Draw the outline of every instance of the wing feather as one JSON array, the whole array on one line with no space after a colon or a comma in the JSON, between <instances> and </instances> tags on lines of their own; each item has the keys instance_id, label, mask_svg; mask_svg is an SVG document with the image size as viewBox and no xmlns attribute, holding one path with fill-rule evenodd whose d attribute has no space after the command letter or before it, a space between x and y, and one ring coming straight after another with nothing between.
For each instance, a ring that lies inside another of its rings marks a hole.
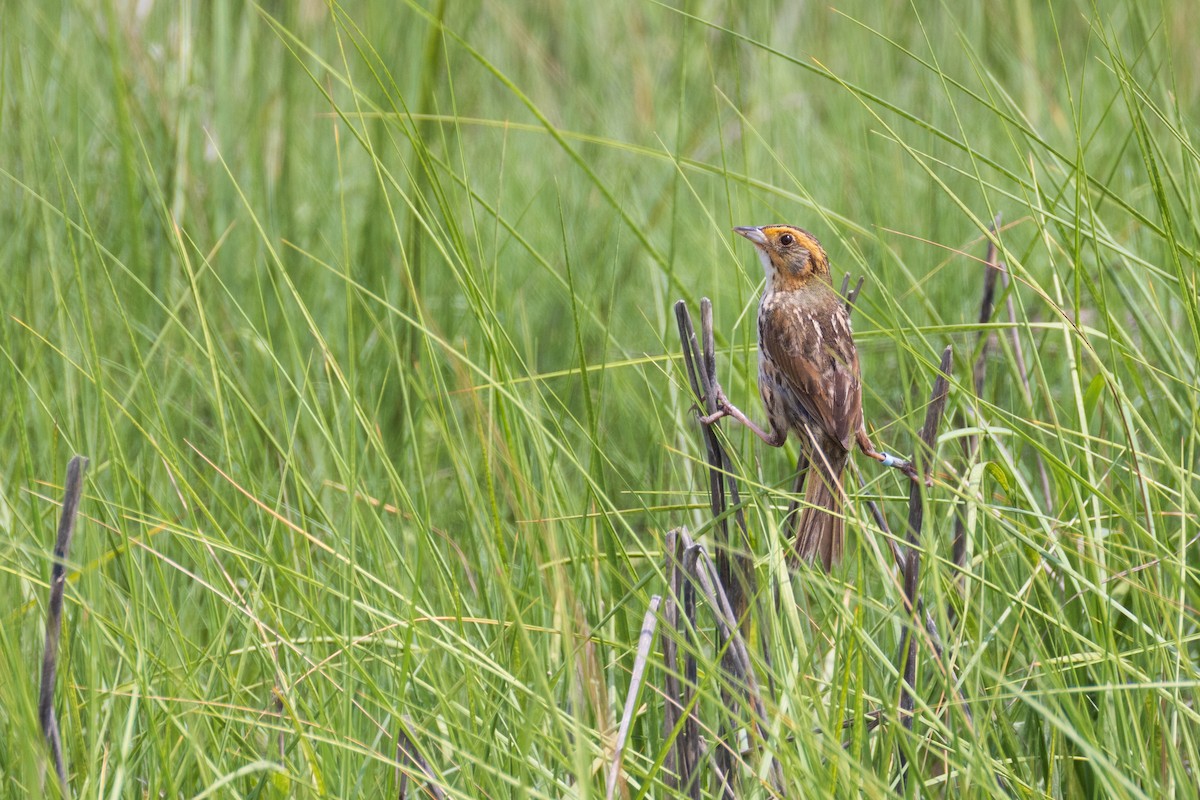
<instances>
[{"instance_id":1,"label":"wing feather","mask_svg":"<svg viewBox=\"0 0 1200 800\"><path fill-rule=\"evenodd\" d=\"M839 443L848 451L853 437L862 423L861 392L858 356L851 334L848 315L843 305L835 300L831 314L828 306L816 311L805 310L802 303L774 302L764 309L764 330L774 334L762 337L760 344L777 366L796 402L811 421L830 439Z\"/></svg>"}]
</instances>

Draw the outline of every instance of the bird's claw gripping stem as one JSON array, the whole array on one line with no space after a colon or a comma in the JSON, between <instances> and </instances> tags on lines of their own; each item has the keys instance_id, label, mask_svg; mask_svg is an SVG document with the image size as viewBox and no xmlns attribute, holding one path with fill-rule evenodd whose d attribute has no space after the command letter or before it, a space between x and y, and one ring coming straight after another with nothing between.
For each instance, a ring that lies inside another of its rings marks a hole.
<instances>
[{"instance_id":1,"label":"bird's claw gripping stem","mask_svg":"<svg viewBox=\"0 0 1200 800\"><path fill-rule=\"evenodd\" d=\"M912 462L904 459L899 458L885 452L879 452L877 458L884 467L892 467L898 469L914 482L920 482L921 478ZM932 486L932 477L927 477L924 482L928 486Z\"/></svg>"},{"instance_id":2,"label":"bird's claw gripping stem","mask_svg":"<svg viewBox=\"0 0 1200 800\"><path fill-rule=\"evenodd\" d=\"M731 404L719 386L714 389L715 396L713 401L716 406L716 410L713 414L699 416L699 421L705 425L711 425L726 416L731 416Z\"/></svg>"}]
</instances>

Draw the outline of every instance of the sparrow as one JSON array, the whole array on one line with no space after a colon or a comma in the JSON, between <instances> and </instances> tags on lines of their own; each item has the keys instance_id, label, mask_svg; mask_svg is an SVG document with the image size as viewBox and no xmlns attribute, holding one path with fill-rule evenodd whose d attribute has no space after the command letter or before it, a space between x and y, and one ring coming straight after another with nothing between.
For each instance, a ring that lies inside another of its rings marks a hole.
<instances>
[{"instance_id":1,"label":"sparrow","mask_svg":"<svg viewBox=\"0 0 1200 800\"><path fill-rule=\"evenodd\" d=\"M725 416L734 417L771 447L782 447L790 432L795 432L805 451L811 475L804 479L804 503L796 526L795 551L804 561L818 561L827 572L842 558L844 534L844 497L843 474L855 443L869 457L916 476L910 463L876 450L867 435L862 410L860 366L846 305L833 287L828 256L816 238L806 230L787 224L733 228L755 246L767 278L757 314L760 395L768 418L766 432L730 403L718 387L717 412L701 420L708 425Z\"/></svg>"}]
</instances>

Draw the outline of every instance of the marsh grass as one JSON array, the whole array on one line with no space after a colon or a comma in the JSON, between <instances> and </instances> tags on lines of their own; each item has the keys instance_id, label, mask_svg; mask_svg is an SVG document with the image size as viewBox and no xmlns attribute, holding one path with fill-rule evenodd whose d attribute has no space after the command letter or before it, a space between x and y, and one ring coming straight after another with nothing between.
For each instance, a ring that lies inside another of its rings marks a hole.
<instances>
[{"instance_id":1,"label":"marsh grass","mask_svg":"<svg viewBox=\"0 0 1200 800\"><path fill-rule=\"evenodd\" d=\"M663 533L684 523L701 542L710 534L703 453L674 336L673 301L713 297L724 387L745 405L754 393L757 262L728 232L731 225L791 220L817 233L839 271L869 276L854 315L874 435L894 452L910 452L940 351L951 343L957 356L944 430L927 512L921 588L944 639L952 674L921 658L913 728L865 724L871 709L895 710L904 603L877 526L856 502L845 567L828 577L806 571L788 580L778 530L797 453L765 452L740 430L725 431L742 487L758 586L780 588L770 616L770 735L789 795L894 795L898 754L910 760L909 792L998 797L997 773L1015 796L1194 797L1197 756L1197 280L1200 158L1194 140L1200 84L1187 2L1001 3L970 11L931 4L779 4L768 13L725 4L245 4L46 3L9 5L0 39L0 436L1 780L8 797L55 791L37 724L36 670L63 471L74 452L91 458L68 574L57 709L73 792L109 796L374 796L394 794L400 730L450 797L591 797L602 793L645 608L662 586ZM662 699L643 691L622 760L630 797L664 796ZM994 241L1011 274L983 395L970 389L988 223L1003 216ZM714 719L723 696L714 648L698 648L698 706ZM900 531L905 485L870 471L866 488ZM964 513L966 566L949 561L956 512ZM960 438L979 436L978 456L964 463ZM972 700L973 728L952 698Z\"/></svg>"}]
</instances>

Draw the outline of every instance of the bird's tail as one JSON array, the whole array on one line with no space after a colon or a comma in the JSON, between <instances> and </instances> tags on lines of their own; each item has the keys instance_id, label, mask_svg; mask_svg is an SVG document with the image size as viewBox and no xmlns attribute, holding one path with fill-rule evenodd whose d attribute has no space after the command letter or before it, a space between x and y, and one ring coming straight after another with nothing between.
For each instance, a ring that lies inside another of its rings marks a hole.
<instances>
[{"instance_id":1,"label":"bird's tail","mask_svg":"<svg viewBox=\"0 0 1200 800\"><path fill-rule=\"evenodd\" d=\"M849 456L847 451L835 447L812 452L812 461L805 485L805 507L801 509L797 529L795 545L798 558L811 562L818 559L827 572L842 559L844 532L842 475Z\"/></svg>"}]
</instances>

